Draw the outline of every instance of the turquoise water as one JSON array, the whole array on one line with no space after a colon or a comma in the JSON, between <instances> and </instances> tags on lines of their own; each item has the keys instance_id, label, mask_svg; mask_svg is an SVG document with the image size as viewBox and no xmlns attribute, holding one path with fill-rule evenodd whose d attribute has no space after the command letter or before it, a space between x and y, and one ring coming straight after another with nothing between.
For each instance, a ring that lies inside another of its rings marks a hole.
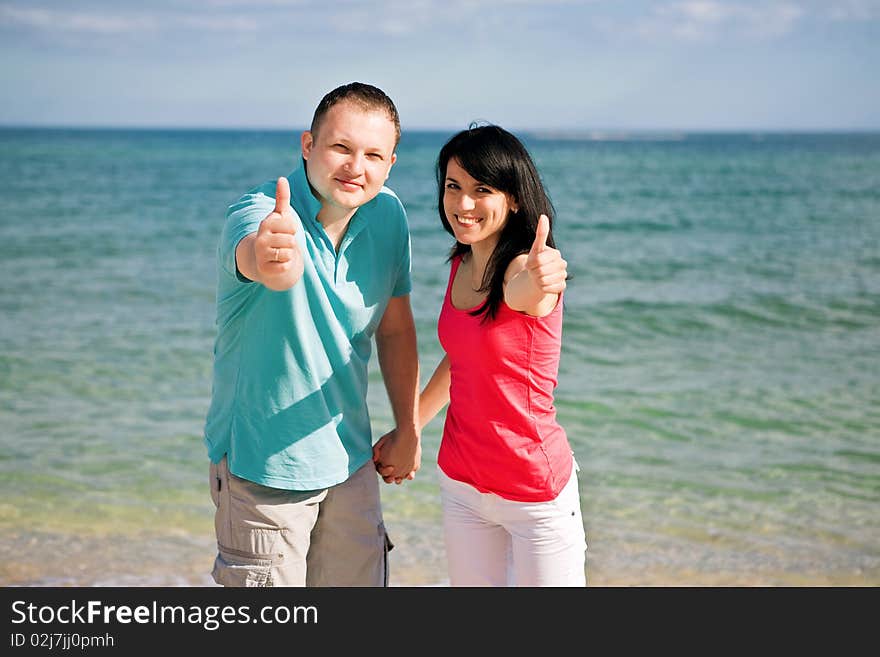
<instances>
[{"instance_id":1,"label":"turquoise water","mask_svg":"<svg viewBox=\"0 0 880 657\"><path fill-rule=\"evenodd\" d=\"M559 213L557 238L570 267L557 406L577 458L588 543L588 577L593 584L880 584L880 135L589 135L525 135ZM0 385L0 584L206 584L213 555L212 513L201 433L210 393L216 243L226 206L252 185L288 172L298 156L297 132L10 130L0 132ZM425 381L440 355L434 331L447 273L444 257L450 242L437 217L432 164L447 133L407 133L389 182L407 206L414 237L414 304ZM444 584L436 468L442 418L425 429L423 468L413 483L383 488L387 523L396 546L391 555L393 584ZM373 367L369 400L377 437L392 426L379 371Z\"/></svg>"}]
</instances>

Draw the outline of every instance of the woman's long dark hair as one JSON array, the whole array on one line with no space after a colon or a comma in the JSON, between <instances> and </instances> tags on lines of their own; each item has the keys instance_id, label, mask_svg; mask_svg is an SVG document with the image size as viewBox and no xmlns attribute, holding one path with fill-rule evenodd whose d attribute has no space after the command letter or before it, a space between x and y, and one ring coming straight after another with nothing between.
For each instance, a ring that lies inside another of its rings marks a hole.
<instances>
[{"instance_id":1,"label":"woman's long dark hair","mask_svg":"<svg viewBox=\"0 0 880 657\"><path fill-rule=\"evenodd\" d=\"M506 130L494 125L472 126L468 129L457 133L441 149L436 165L439 215L445 230L455 236L444 210L445 181L448 162L453 158L474 179L494 189L511 195L518 207L517 212L511 211L488 263L479 291L489 291L485 302L470 313L474 316L484 314L483 321L494 319L503 298L503 281L507 267L517 255L529 252L535 238L538 219L542 213L548 216L551 228L546 245L555 248L552 230L554 219L553 207L530 155L519 139ZM449 260L470 253L471 247L456 241L450 252Z\"/></svg>"}]
</instances>

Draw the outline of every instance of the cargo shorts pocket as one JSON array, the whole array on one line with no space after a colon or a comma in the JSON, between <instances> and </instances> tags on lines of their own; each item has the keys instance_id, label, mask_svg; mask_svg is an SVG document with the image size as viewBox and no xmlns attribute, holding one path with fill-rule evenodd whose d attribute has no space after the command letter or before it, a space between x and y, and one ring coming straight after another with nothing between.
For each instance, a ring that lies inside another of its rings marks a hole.
<instances>
[{"instance_id":1,"label":"cargo shorts pocket","mask_svg":"<svg viewBox=\"0 0 880 657\"><path fill-rule=\"evenodd\" d=\"M212 576L217 584L228 587L273 587L272 569L278 563L278 558L274 555L251 555L218 545L218 553L215 559Z\"/></svg>"},{"instance_id":2,"label":"cargo shorts pocket","mask_svg":"<svg viewBox=\"0 0 880 657\"><path fill-rule=\"evenodd\" d=\"M384 571L383 578L383 587L389 587L389 563L388 554L394 547L389 535L386 530L383 522L379 527L380 539L382 543L383 559L383 567Z\"/></svg>"}]
</instances>

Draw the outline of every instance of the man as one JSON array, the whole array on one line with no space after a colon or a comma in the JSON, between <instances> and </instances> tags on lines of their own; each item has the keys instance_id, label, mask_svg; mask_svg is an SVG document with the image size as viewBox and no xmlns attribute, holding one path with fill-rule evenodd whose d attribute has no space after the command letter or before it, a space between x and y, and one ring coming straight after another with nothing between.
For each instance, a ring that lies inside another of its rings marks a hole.
<instances>
[{"instance_id":1,"label":"man","mask_svg":"<svg viewBox=\"0 0 880 657\"><path fill-rule=\"evenodd\" d=\"M218 550L212 575L217 583L229 586L387 586L387 551L391 546L383 525L366 398L371 339L375 333L378 360L398 428L383 443L380 461L412 475L419 468L418 377L415 330L410 303L410 242L405 212L395 194L383 186L395 161L401 126L395 105L379 88L353 82L330 91L318 105L309 130L301 135L302 163L292 174L254 189L229 208L218 251L217 334L214 351L213 393L205 429Z\"/></svg>"}]
</instances>

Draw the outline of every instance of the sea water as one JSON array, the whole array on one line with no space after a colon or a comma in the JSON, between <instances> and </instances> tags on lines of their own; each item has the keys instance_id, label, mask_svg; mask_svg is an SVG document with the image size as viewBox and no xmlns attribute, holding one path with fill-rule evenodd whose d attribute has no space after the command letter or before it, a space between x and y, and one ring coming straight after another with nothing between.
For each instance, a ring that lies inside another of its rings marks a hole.
<instances>
[{"instance_id":1,"label":"sea water","mask_svg":"<svg viewBox=\"0 0 880 657\"><path fill-rule=\"evenodd\" d=\"M522 132L556 207L556 240L569 265L557 410L575 453L588 543L588 582L603 585L880 584L880 134L549 134ZM292 171L299 159L298 132L9 129L0 130L0 526L0 585L207 585L215 548L202 429L210 397L217 245L226 207L249 188ZM452 241L439 222L433 163L449 132L404 132L389 183L407 207L413 244L413 295L424 384L441 356L435 328L448 274L446 259ZM392 585L426 585L446 583L436 466L443 414L424 431L422 467L414 481L382 488L386 520L395 547L390 554ZM394 424L374 357L368 397L376 439Z\"/></svg>"}]
</instances>

